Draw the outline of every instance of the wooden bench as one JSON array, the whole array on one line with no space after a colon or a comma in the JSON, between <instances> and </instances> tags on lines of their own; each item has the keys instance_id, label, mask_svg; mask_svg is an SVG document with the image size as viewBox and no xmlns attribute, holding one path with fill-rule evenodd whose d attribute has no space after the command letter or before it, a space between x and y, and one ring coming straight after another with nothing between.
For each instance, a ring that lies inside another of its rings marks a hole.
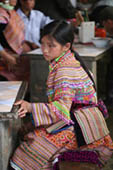
<instances>
[{"instance_id":1,"label":"wooden bench","mask_svg":"<svg viewBox=\"0 0 113 170\"><path fill-rule=\"evenodd\" d=\"M99 167L95 164L89 163L83 163L79 162L81 163L77 162L63 161L59 163L59 170L100 170L100 168L97 168Z\"/></svg>"}]
</instances>

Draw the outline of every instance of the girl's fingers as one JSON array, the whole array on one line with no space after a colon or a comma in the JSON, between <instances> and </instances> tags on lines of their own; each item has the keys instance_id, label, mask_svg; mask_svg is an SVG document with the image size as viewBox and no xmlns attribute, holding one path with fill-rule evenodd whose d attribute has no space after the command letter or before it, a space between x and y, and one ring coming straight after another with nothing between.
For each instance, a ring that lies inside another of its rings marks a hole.
<instances>
[{"instance_id":1,"label":"girl's fingers","mask_svg":"<svg viewBox=\"0 0 113 170\"><path fill-rule=\"evenodd\" d=\"M24 113L22 113L18 115L21 119L22 118L26 116L26 114Z\"/></svg>"},{"instance_id":2,"label":"girl's fingers","mask_svg":"<svg viewBox=\"0 0 113 170\"><path fill-rule=\"evenodd\" d=\"M26 113L31 112L31 104L23 100L19 100L21 101L18 101L14 104L16 105L20 105L19 110L18 108L18 112L19 116L21 114L28 114Z\"/></svg>"},{"instance_id":3,"label":"girl's fingers","mask_svg":"<svg viewBox=\"0 0 113 170\"><path fill-rule=\"evenodd\" d=\"M18 114L25 113L26 115L27 111L27 110L21 107L18 111Z\"/></svg>"},{"instance_id":4,"label":"girl's fingers","mask_svg":"<svg viewBox=\"0 0 113 170\"><path fill-rule=\"evenodd\" d=\"M14 105L21 105L23 101L24 100L20 100L16 102L15 101Z\"/></svg>"},{"instance_id":5,"label":"girl's fingers","mask_svg":"<svg viewBox=\"0 0 113 170\"><path fill-rule=\"evenodd\" d=\"M21 107L20 108L18 111L18 113L22 113L20 112L25 111L25 109Z\"/></svg>"},{"instance_id":6,"label":"girl's fingers","mask_svg":"<svg viewBox=\"0 0 113 170\"><path fill-rule=\"evenodd\" d=\"M20 110L19 108L18 115L20 117L25 117L27 112L27 110L24 110L22 107Z\"/></svg>"}]
</instances>

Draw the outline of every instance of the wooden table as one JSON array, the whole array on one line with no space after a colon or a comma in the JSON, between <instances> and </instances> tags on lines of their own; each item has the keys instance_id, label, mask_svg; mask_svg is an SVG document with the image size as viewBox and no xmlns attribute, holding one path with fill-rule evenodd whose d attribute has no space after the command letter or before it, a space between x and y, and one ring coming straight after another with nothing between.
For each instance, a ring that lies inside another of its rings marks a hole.
<instances>
[{"instance_id":1,"label":"wooden table","mask_svg":"<svg viewBox=\"0 0 113 170\"><path fill-rule=\"evenodd\" d=\"M21 121L18 117L17 113L18 107L13 105L16 100L23 99L25 95L27 88L27 83L25 82L17 81L11 82L13 81L3 81L5 82L0 82L0 170L7 170L7 169L9 158L17 145L17 134L18 130L21 126Z\"/></svg>"},{"instance_id":2,"label":"wooden table","mask_svg":"<svg viewBox=\"0 0 113 170\"><path fill-rule=\"evenodd\" d=\"M98 60L102 59L103 58L109 56L107 55L111 53L113 49L113 45L111 44L108 46L104 48L97 48L93 45L91 44L87 45L79 44L74 44L74 50L77 51L80 56L84 61L87 66L92 72L93 73L96 84L97 84L97 64Z\"/></svg>"},{"instance_id":3,"label":"wooden table","mask_svg":"<svg viewBox=\"0 0 113 170\"><path fill-rule=\"evenodd\" d=\"M30 71L31 69L30 74L30 98L31 102L36 102L34 101L39 102L37 101L42 102L47 102L46 89L46 82L48 75L48 65L49 65L47 61L44 58L41 50L40 48L35 50L34 50L24 55L28 55L29 58L30 56Z\"/></svg>"}]
</instances>

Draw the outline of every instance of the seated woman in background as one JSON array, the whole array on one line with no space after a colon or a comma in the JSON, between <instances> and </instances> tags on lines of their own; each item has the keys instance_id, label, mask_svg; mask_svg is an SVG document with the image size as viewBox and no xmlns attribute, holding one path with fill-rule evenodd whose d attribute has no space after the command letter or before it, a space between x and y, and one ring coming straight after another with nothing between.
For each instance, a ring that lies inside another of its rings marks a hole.
<instances>
[{"instance_id":1,"label":"seated woman in background","mask_svg":"<svg viewBox=\"0 0 113 170\"><path fill-rule=\"evenodd\" d=\"M16 150L10 162L12 169L25 170L52 170L52 161L61 153L65 151L78 149L82 151L87 150L93 151L97 153L98 161L102 164L108 160L112 153L113 147L113 143L111 138L104 118L102 113L96 105L98 101L93 82L87 73L88 70L84 67L83 67L79 57L74 53L72 49L72 45L74 38L74 32L71 24L64 21L53 21L44 27L42 31L41 38L41 47L43 54L45 58L49 63L49 73L47 83L47 87L48 103L30 103L26 101L22 100L15 103L15 105L19 105L18 116L22 118L29 114L32 116L32 122L34 126L34 131L27 133L27 141L23 141L20 145ZM47 132L47 127L53 125L61 120L66 124L65 129L60 129L57 131L53 128L51 133ZM73 115L69 115L71 111Z\"/></svg>"},{"instance_id":2,"label":"seated woman in background","mask_svg":"<svg viewBox=\"0 0 113 170\"><path fill-rule=\"evenodd\" d=\"M16 4L17 0L4 0L0 1L0 80L28 80L29 64L28 59L24 56L19 56L23 53L31 50L38 47L38 46L35 45L35 48L33 43L25 41L24 36L24 23L14 9L14 7Z\"/></svg>"}]
</instances>

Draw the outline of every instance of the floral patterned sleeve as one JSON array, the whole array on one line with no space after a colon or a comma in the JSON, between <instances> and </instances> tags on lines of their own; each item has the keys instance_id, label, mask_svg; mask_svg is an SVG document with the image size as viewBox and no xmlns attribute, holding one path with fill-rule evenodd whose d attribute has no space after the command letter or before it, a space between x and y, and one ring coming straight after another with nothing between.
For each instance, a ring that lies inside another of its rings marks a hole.
<instances>
[{"instance_id":1,"label":"floral patterned sleeve","mask_svg":"<svg viewBox=\"0 0 113 170\"><path fill-rule=\"evenodd\" d=\"M76 60L72 58L71 61L66 63L64 62L61 66L49 73L48 82L47 80L48 89L47 94L49 103L34 103L33 106L33 116L35 124L35 126L46 125L51 124L55 122L60 119L64 120L67 124L73 123L70 117L70 111L72 103L73 100L77 102L82 102L89 100L87 101L95 99L95 93L92 84L91 80L89 79L87 75L81 67L79 63L74 61Z\"/></svg>"},{"instance_id":2,"label":"floral patterned sleeve","mask_svg":"<svg viewBox=\"0 0 113 170\"><path fill-rule=\"evenodd\" d=\"M33 103L33 116L35 124L35 126L45 125L54 123L55 122L60 119L61 119L67 122L68 124L72 122L70 118L70 109L72 102L72 98L74 97L75 93L73 78L73 75L72 77L68 76L74 74L74 69L70 69L66 72L65 68L64 67L60 69L59 69L57 73L54 78L54 82L51 82L51 78L53 78L53 75L50 76L48 82L48 84L52 84L49 86L52 86L48 89L48 93L49 103Z\"/></svg>"}]
</instances>

